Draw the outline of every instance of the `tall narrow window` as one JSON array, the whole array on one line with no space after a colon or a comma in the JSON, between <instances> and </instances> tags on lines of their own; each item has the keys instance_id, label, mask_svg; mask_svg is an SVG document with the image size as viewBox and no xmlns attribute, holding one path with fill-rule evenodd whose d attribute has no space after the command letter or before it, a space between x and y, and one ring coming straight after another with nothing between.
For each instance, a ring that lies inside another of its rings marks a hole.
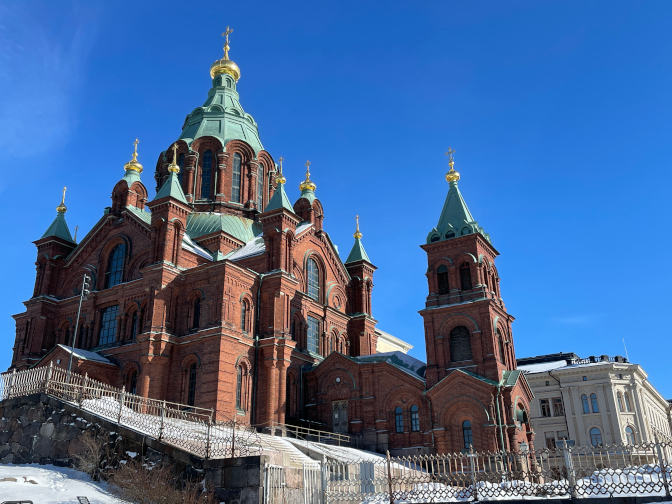
<instances>
[{"instance_id":1,"label":"tall narrow window","mask_svg":"<svg viewBox=\"0 0 672 504\"><path fill-rule=\"evenodd\" d=\"M445 265L441 265L437 270L437 274L438 286L439 295L448 294L449 292L449 278L448 269Z\"/></svg>"},{"instance_id":2,"label":"tall narrow window","mask_svg":"<svg viewBox=\"0 0 672 504\"><path fill-rule=\"evenodd\" d=\"M416 404L411 407L411 431L416 432L420 431L419 420L419 409Z\"/></svg>"},{"instance_id":3,"label":"tall narrow window","mask_svg":"<svg viewBox=\"0 0 672 504\"><path fill-rule=\"evenodd\" d=\"M554 416L564 416L564 406L561 398L554 398L552 399L553 405L553 410Z\"/></svg>"},{"instance_id":4,"label":"tall narrow window","mask_svg":"<svg viewBox=\"0 0 672 504\"><path fill-rule=\"evenodd\" d=\"M233 202L240 203L241 199L241 156L236 153L233 158L232 183L232 190L231 199Z\"/></svg>"},{"instance_id":5,"label":"tall narrow window","mask_svg":"<svg viewBox=\"0 0 672 504\"><path fill-rule=\"evenodd\" d=\"M629 400L629 395L627 392L624 394L625 404L626 409L628 412L632 411L631 407L630 398Z\"/></svg>"},{"instance_id":6,"label":"tall narrow window","mask_svg":"<svg viewBox=\"0 0 672 504\"><path fill-rule=\"evenodd\" d=\"M307 263L308 289L308 295L315 300L319 301L320 288L319 277L319 272L316 261L314 259L310 258Z\"/></svg>"},{"instance_id":7,"label":"tall narrow window","mask_svg":"<svg viewBox=\"0 0 672 504\"><path fill-rule=\"evenodd\" d=\"M109 256L107 270L105 276L105 288L110 288L119 284L122 282L123 271L125 255L125 243L121 243L114 247Z\"/></svg>"},{"instance_id":8,"label":"tall narrow window","mask_svg":"<svg viewBox=\"0 0 672 504\"><path fill-rule=\"evenodd\" d=\"M473 446L473 434L471 422L469 420L465 420L462 425L463 432L464 448L468 450Z\"/></svg>"},{"instance_id":9,"label":"tall narrow window","mask_svg":"<svg viewBox=\"0 0 672 504\"><path fill-rule=\"evenodd\" d=\"M472 359L472 354L470 336L469 330L463 326L458 326L453 329L450 334L450 346L451 362L458 362Z\"/></svg>"},{"instance_id":10,"label":"tall narrow window","mask_svg":"<svg viewBox=\"0 0 672 504\"><path fill-rule=\"evenodd\" d=\"M541 416L544 417L551 417L551 412L550 403L549 399L542 399L540 400L541 412Z\"/></svg>"},{"instance_id":11,"label":"tall narrow window","mask_svg":"<svg viewBox=\"0 0 672 504\"><path fill-rule=\"evenodd\" d=\"M131 324L131 328L130 339L134 339L137 337L138 323L138 312L137 310L133 312Z\"/></svg>"},{"instance_id":12,"label":"tall narrow window","mask_svg":"<svg viewBox=\"0 0 672 504\"><path fill-rule=\"evenodd\" d=\"M180 170L178 174L178 180L180 184L181 187L183 183L184 163L185 155L181 153L178 157L177 163L180 169Z\"/></svg>"},{"instance_id":13,"label":"tall narrow window","mask_svg":"<svg viewBox=\"0 0 672 504\"><path fill-rule=\"evenodd\" d=\"M291 323L291 336L294 341L296 341L296 319L293 319Z\"/></svg>"},{"instance_id":14,"label":"tall narrow window","mask_svg":"<svg viewBox=\"0 0 672 504\"><path fill-rule=\"evenodd\" d=\"M599 411L599 409L597 397L595 393L590 394L592 409L593 413L598 413Z\"/></svg>"},{"instance_id":15,"label":"tall narrow window","mask_svg":"<svg viewBox=\"0 0 672 504\"><path fill-rule=\"evenodd\" d=\"M585 414L586 414L590 413L590 409L588 399L586 395L584 393L581 397L583 412Z\"/></svg>"},{"instance_id":16,"label":"tall narrow window","mask_svg":"<svg viewBox=\"0 0 672 504\"><path fill-rule=\"evenodd\" d=\"M397 407L395 410L395 424L396 432L399 433L403 433L403 412L401 407Z\"/></svg>"},{"instance_id":17,"label":"tall narrow window","mask_svg":"<svg viewBox=\"0 0 672 504\"><path fill-rule=\"evenodd\" d=\"M308 316L308 337L307 346L309 351L314 353L318 353L319 349L319 328L320 324L318 319Z\"/></svg>"},{"instance_id":18,"label":"tall narrow window","mask_svg":"<svg viewBox=\"0 0 672 504\"><path fill-rule=\"evenodd\" d=\"M243 374L241 366L237 366L237 375L236 398L236 408L240 410L242 407L242 403L241 399L242 395L242 384Z\"/></svg>"},{"instance_id":19,"label":"tall narrow window","mask_svg":"<svg viewBox=\"0 0 672 504\"><path fill-rule=\"evenodd\" d=\"M241 330L243 331L247 331L247 303L248 302L244 301L241 304L241 318L240 322Z\"/></svg>"},{"instance_id":20,"label":"tall narrow window","mask_svg":"<svg viewBox=\"0 0 672 504\"><path fill-rule=\"evenodd\" d=\"M500 361L505 364L505 349L503 337L499 334L499 347Z\"/></svg>"},{"instance_id":21,"label":"tall narrow window","mask_svg":"<svg viewBox=\"0 0 672 504\"><path fill-rule=\"evenodd\" d=\"M200 327L201 305L201 299L202 298L198 297L194 300L193 311L193 319L192 328L196 329Z\"/></svg>"},{"instance_id":22,"label":"tall narrow window","mask_svg":"<svg viewBox=\"0 0 672 504\"><path fill-rule=\"evenodd\" d=\"M257 179L257 208L259 211L263 211L263 204L264 182L264 166L260 163L259 165Z\"/></svg>"},{"instance_id":23,"label":"tall narrow window","mask_svg":"<svg viewBox=\"0 0 672 504\"><path fill-rule=\"evenodd\" d=\"M202 199L206 199L210 197L211 178L212 170L212 162L213 156L211 150L208 150L204 153L202 165L201 180L201 189L200 196Z\"/></svg>"},{"instance_id":24,"label":"tall narrow window","mask_svg":"<svg viewBox=\"0 0 672 504\"><path fill-rule=\"evenodd\" d=\"M627 444L632 445L636 444L635 434L634 433L633 429L629 426L625 428L626 438L626 440Z\"/></svg>"},{"instance_id":25,"label":"tall narrow window","mask_svg":"<svg viewBox=\"0 0 672 504\"><path fill-rule=\"evenodd\" d=\"M333 336L329 338L329 354L333 352L333 342L334 338Z\"/></svg>"},{"instance_id":26,"label":"tall narrow window","mask_svg":"<svg viewBox=\"0 0 672 504\"><path fill-rule=\"evenodd\" d=\"M597 428L592 428L590 431L591 444L595 447L602 445L602 440L601 431Z\"/></svg>"},{"instance_id":27,"label":"tall narrow window","mask_svg":"<svg viewBox=\"0 0 672 504\"><path fill-rule=\"evenodd\" d=\"M621 393L619 391L617 394L617 399L618 403L619 411L622 412L624 411L623 398Z\"/></svg>"},{"instance_id":28,"label":"tall narrow window","mask_svg":"<svg viewBox=\"0 0 672 504\"><path fill-rule=\"evenodd\" d=\"M470 267L469 263L465 262L460 267L460 272L461 290L472 290L472 283L471 278Z\"/></svg>"},{"instance_id":29,"label":"tall narrow window","mask_svg":"<svg viewBox=\"0 0 672 504\"><path fill-rule=\"evenodd\" d=\"M104 308L101 312L101 319L99 337L99 345L104 345L112 343L115 341L117 322L117 318L119 311L119 306L117 305Z\"/></svg>"},{"instance_id":30,"label":"tall narrow window","mask_svg":"<svg viewBox=\"0 0 672 504\"><path fill-rule=\"evenodd\" d=\"M129 386L129 392L132 394L136 395L137 393L137 371L134 371L131 376Z\"/></svg>"},{"instance_id":31,"label":"tall narrow window","mask_svg":"<svg viewBox=\"0 0 672 504\"><path fill-rule=\"evenodd\" d=\"M187 403L190 407L195 405L196 377L196 370L197 366L195 363L190 366L189 372L188 395L188 399Z\"/></svg>"}]
</instances>

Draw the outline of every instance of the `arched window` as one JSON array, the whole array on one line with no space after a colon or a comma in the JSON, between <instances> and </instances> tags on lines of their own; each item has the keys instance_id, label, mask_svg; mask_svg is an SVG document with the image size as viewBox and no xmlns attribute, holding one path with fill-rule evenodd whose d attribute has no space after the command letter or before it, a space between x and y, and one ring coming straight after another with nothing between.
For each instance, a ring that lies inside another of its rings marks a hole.
<instances>
[{"instance_id":1,"label":"arched window","mask_svg":"<svg viewBox=\"0 0 672 504\"><path fill-rule=\"evenodd\" d=\"M618 403L619 411L622 412L624 411L624 407L622 394L619 391L617 394L617 399Z\"/></svg>"},{"instance_id":2,"label":"arched window","mask_svg":"<svg viewBox=\"0 0 672 504\"><path fill-rule=\"evenodd\" d=\"M319 351L319 338L320 324L318 319L309 316L308 319L307 347L309 351L317 354Z\"/></svg>"},{"instance_id":3,"label":"arched window","mask_svg":"<svg viewBox=\"0 0 672 504\"><path fill-rule=\"evenodd\" d=\"M178 182L179 180L181 187L183 182L184 164L185 155L181 153L178 157L177 163L180 169L179 173L178 174Z\"/></svg>"},{"instance_id":4,"label":"arched window","mask_svg":"<svg viewBox=\"0 0 672 504\"><path fill-rule=\"evenodd\" d=\"M403 415L402 408L398 406L395 410L395 429L397 433L403 433Z\"/></svg>"},{"instance_id":5,"label":"arched window","mask_svg":"<svg viewBox=\"0 0 672 504\"><path fill-rule=\"evenodd\" d=\"M498 339L500 360L503 364L504 363L506 362L505 357L505 350L504 341L502 335L500 334Z\"/></svg>"},{"instance_id":6,"label":"arched window","mask_svg":"<svg viewBox=\"0 0 672 504\"><path fill-rule=\"evenodd\" d=\"M117 321L117 317L119 312L119 308L118 304L113 306L107 307L101 310L101 318L98 345L104 345L109 344L114 342L116 337Z\"/></svg>"},{"instance_id":7,"label":"arched window","mask_svg":"<svg viewBox=\"0 0 672 504\"><path fill-rule=\"evenodd\" d=\"M439 295L447 294L449 291L449 282L448 269L446 265L441 265L437 270L438 287Z\"/></svg>"},{"instance_id":8,"label":"arched window","mask_svg":"<svg viewBox=\"0 0 672 504\"><path fill-rule=\"evenodd\" d=\"M236 408L240 410L242 409L242 400L241 402L242 394L242 390L243 372L241 366L237 366L237 374L236 397Z\"/></svg>"},{"instance_id":9,"label":"arched window","mask_svg":"<svg viewBox=\"0 0 672 504\"><path fill-rule=\"evenodd\" d=\"M445 238L447 239L454 238L456 236L454 231L449 231L445 234Z\"/></svg>"},{"instance_id":10,"label":"arched window","mask_svg":"<svg viewBox=\"0 0 672 504\"><path fill-rule=\"evenodd\" d=\"M469 420L465 420L462 425L463 432L464 448L469 450L473 445L473 434L471 422Z\"/></svg>"},{"instance_id":11,"label":"arched window","mask_svg":"<svg viewBox=\"0 0 672 504\"><path fill-rule=\"evenodd\" d=\"M592 409L593 413L598 413L599 411L599 409L597 397L595 393L590 394Z\"/></svg>"},{"instance_id":12,"label":"arched window","mask_svg":"<svg viewBox=\"0 0 672 504\"><path fill-rule=\"evenodd\" d=\"M136 395L137 393L137 371L134 371L131 375L130 379L129 388L129 392L132 394Z\"/></svg>"},{"instance_id":13,"label":"arched window","mask_svg":"<svg viewBox=\"0 0 672 504\"><path fill-rule=\"evenodd\" d=\"M419 420L419 409L417 405L413 405L411 408L411 431L416 432L420 431Z\"/></svg>"},{"instance_id":14,"label":"arched window","mask_svg":"<svg viewBox=\"0 0 672 504\"><path fill-rule=\"evenodd\" d=\"M464 262L460 267L460 272L461 290L472 290L472 283L471 279L470 266L468 262Z\"/></svg>"},{"instance_id":15,"label":"arched window","mask_svg":"<svg viewBox=\"0 0 672 504\"><path fill-rule=\"evenodd\" d=\"M463 326L457 326L450 333L450 346L451 362L458 362L472 359L472 354L470 336L469 330Z\"/></svg>"},{"instance_id":16,"label":"arched window","mask_svg":"<svg viewBox=\"0 0 672 504\"><path fill-rule=\"evenodd\" d=\"M588 399L586 395L584 393L581 397L583 412L585 414L591 413L590 412L590 411Z\"/></svg>"},{"instance_id":17,"label":"arched window","mask_svg":"<svg viewBox=\"0 0 672 504\"><path fill-rule=\"evenodd\" d=\"M241 199L241 162L242 160L240 155L236 153L233 158L232 183L232 190L231 199L233 202L240 203Z\"/></svg>"},{"instance_id":18,"label":"arched window","mask_svg":"<svg viewBox=\"0 0 672 504\"><path fill-rule=\"evenodd\" d=\"M602 440L601 431L597 428L592 428L590 431L591 444L595 447L602 445Z\"/></svg>"},{"instance_id":19,"label":"arched window","mask_svg":"<svg viewBox=\"0 0 672 504\"><path fill-rule=\"evenodd\" d=\"M632 445L636 444L636 440L635 435L633 429L629 426L625 428L626 439L626 443Z\"/></svg>"},{"instance_id":20,"label":"arched window","mask_svg":"<svg viewBox=\"0 0 672 504\"><path fill-rule=\"evenodd\" d=\"M319 272L316 261L310 257L307 262L308 291L308 295L315 300L319 301L320 288L319 277Z\"/></svg>"},{"instance_id":21,"label":"arched window","mask_svg":"<svg viewBox=\"0 0 672 504\"><path fill-rule=\"evenodd\" d=\"M201 189L200 196L202 199L206 199L210 197L211 178L212 170L212 162L213 156L211 150L208 150L204 153L202 165L201 180Z\"/></svg>"},{"instance_id":22,"label":"arched window","mask_svg":"<svg viewBox=\"0 0 672 504\"><path fill-rule=\"evenodd\" d=\"M201 299L202 298L198 297L194 300L193 311L193 321L192 328L196 329L200 327L201 305Z\"/></svg>"},{"instance_id":23,"label":"arched window","mask_svg":"<svg viewBox=\"0 0 672 504\"><path fill-rule=\"evenodd\" d=\"M125 243L120 243L114 247L109 256L107 270L105 276L105 288L110 288L119 284L122 282L125 254Z\"/></svg>"},{"instance_id":24,"label":"arched window","mask_svg":"<svg viewBox=\"0 0 672 504\"><path fill-rule=\"evenodd\" d=\"M131 323L131 326L130 339L134 339L137 337L138 327L138 312L137 310L133 312Z\"/></svg>"},{"instance_id":25,"label":"arched window","mask_svg":"<svg viewBox=\"0 0 672 504\"><path fill-rule=\"evenodd\" d=\"M329 354L333 352L333 345L334 337L332 336L333 337L329 337Z\"/></svg>"},{"instance_id":26,"label":"arched window","mask_svg":"<svg viewBox=\"0 0 672 504\"><path fill-rule=\"evenodd\" d=\"M196 370L197 366L194 362L191 366L189 370L188 396L187 404L190 406L194 406L195 404L196 376Z\"/></svg>"},{"instance_id":27,"label":"arched window","mask_svg":"<svg viewBox=\"0 0 672 504\"><path fill-rule=\"evenodd\" d=\"M248 308L247 303L246 301L242 301L241 306L241 315L240 326L242 331L247 331L247 318Z\"/></svg>"},{"instance_id":28,"label":"arched window","mask_svg":"<svg viewBox=\"0 0 672 504\"><path fill-rule=\"evenodd\" d=\"M257 179L257 208L259 211L263 211L263 204L264 182L264 166L261 162L259 165Z\"/></svg>"},{"instance_id":29,"label":"arched window","mask_svg":"<svg viewBox=\"0 0 672 504\"><path fill-rule=\"evenodd\" d=\"M629 395L627 392L624 394L625 404L626 409L628 412L632 411L631 407L630 398L629 400Z\"/></svg>"}]
</instances>

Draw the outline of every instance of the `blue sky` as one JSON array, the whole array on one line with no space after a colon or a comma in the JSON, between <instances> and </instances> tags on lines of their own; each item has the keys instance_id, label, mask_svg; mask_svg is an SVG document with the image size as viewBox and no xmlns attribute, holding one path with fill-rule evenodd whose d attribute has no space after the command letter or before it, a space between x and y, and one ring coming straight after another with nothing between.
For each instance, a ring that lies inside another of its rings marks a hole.
<instances>
[{"instance_id":1,"label":"blue sky","mask_svg":"<svg viewBox=\"0 0 672 504\"><path fill-rule=\"evenodd\" d=\"M34 244L54 218L62 187L67 185L67 221L81 236L99 219L138 137L144 180L153 196L152 173L159 153L179 136L185 115L205 101L210 84L208 66L221 55L221 31L232 25L231 57L242 69L238 88L243 106L259 123L263 145L276 159L283 155L290 198L295 200L307 158L325 211L325 226L345 257L353 243L354 214L360 214L365 247L376 267L373 309L380 328L414 344L413 355L425 359L420 311L427 293L425 253L419 248L438 219L447 190L445 150L455 147L456 169L463 175L459 186L475 218L489 233L501 256L497 261L504 301L516 320L513 327L518 357L562 351L587 355L622 354L624 337L631 361L642 364L653 384L667 397L672 397L672 382L666 369L672 347L666 313L670 313L670 137L672 129L672 43L669 27L671 2L453 2L42 2L25 0L0 4L0 146L4 167L0 195L5 216L0 223L5 284L0 322L0 368L8 368L15 328L10 315L21 312L34 287Z\"/></svg>"}]
</instances>

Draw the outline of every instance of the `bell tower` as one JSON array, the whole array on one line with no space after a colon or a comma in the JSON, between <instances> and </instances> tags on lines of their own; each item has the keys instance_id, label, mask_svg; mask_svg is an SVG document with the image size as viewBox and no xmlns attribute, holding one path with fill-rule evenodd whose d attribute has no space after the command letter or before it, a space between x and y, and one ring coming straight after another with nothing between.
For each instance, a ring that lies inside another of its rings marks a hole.
<instances>
[{"instance_id":1,"label":"bell tower","mask_svg":"<svg viewBox=\"0 0 672 504\"><path fill-rule=\"evenodd\" d=\"M448 193L437 225L428 234L426 243L420 246L427 252L428 266L427 270L428 292L424 309L419 312L423 316L427 354L427 387L431 388L454 370L458 369L498 383L502 380L504 371L515 369L515 357L511 328L513 317L507 313L499 288L499 279L495 265L495 259L499 254L492 244L490 237L472 216L458 188L460 174L454 170L453 149L448 149L450 171L445 175L449 185Z\"/></svg>"}]
</instances>

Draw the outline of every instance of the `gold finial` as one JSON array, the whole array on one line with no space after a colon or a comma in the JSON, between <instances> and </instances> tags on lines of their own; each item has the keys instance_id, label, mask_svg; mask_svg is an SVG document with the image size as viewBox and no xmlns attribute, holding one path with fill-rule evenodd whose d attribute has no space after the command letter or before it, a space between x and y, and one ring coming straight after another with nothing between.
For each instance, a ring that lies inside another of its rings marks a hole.
<instances>
[{"instance_id":1,"label":"gold finial","mask_svg":"<svg viewBox=\"0 0 672 504\"><path fill-rule=\"evenodd\" d=\"M311 163L309 160L305 163L306 169L307 167L306 174L306 180L301 183L300 185L300 189L301 191L305 190L309 190L313 191L316 189L316 185L310 180L310 167Z\"/></svg>"},{"instance_id":2,"label":"gold finial","mask_svg":"<svg viewBox=\"0 0 672 504\"><path fill-rule=\"evenodd\" d=\"M450 147L449 148L445 155L449 157L448 163L450 168L449 172L445 175L447 182L457 182L460 178L460 174L454 170L454 162L453 155L456 151Z\"/></svg>"},{"instance_id":3,"label":"gold finial","mask_svg":"<svg viewBox=\"0 0 672 504\"><path fill-rule=\"evenodd\" d=\"M178 164L177 163L177 143L175 142L172 147L173 153L173 158L171 163L168 168L168 171L172 173L178 174L180 172L180 168Z\"/></svg>"},{"instance_id":4,"label":"gold finial","mask_svg":"<svg viewBox=\"0 0 672 504\"><path fill-rule=\"evenodd\" d=\"M282 169L282 163L284 159L285 158L281 157L279 159L279 171L275 179L277 185L278 184L285 184L286 180L283 174Z\"/></svg>"},{"instance_id":5,"label":"gold finial","mask_svg":"<svg viewBox=\"0 0 672 504\"><path fill-rule=\"evenodd\" d=\"M222 37L225 37L225 43L223 47L224 51L224 57L220 60L215 61L211 66L210 74L213 79L218 75L225 73L230 75L237 81L239 80L241 73L239 67L234 62L230 60L228 54L230 49L229 40L229 36L234 30L227 26L226 31L222 33Z\"/></svg>"},{"instance_id":6,"label":"gold finial","mask_svg":"<svg viewBox=\"0 0 672 504\"><path fill-rule=\"evenodd\" d=\"M143 167L137 160L138 153L137 148L139 141L136 137L134 144L134 152L132 156L132 160L124 165L124 169L127 171L135 171L142 174Z\"/></svg>"},{"instance_id":7,"label":"gold finial","mask_svg":"<svg viewBox=\"0 0 672 504\"><path fill-rule=\"evenodd\" d=\"M67 190L67 187L64 187L63 190L61 203L56 207L57 212L60 213L64 213L68 210L64 203L66 190Z\"/></svg>"},{"instance_id":8,"label":"gold finial","mask_svg":"<svg viewBox=\"0 0 672 504\"><path fill-rule=\"evenodd\" d=\"M361 239L363 235L362 234L360 231L359 226L359 217L360 216L356 215L356 231L353 236L354 236L355 239Z\"/></svg>"}]
</instances>

